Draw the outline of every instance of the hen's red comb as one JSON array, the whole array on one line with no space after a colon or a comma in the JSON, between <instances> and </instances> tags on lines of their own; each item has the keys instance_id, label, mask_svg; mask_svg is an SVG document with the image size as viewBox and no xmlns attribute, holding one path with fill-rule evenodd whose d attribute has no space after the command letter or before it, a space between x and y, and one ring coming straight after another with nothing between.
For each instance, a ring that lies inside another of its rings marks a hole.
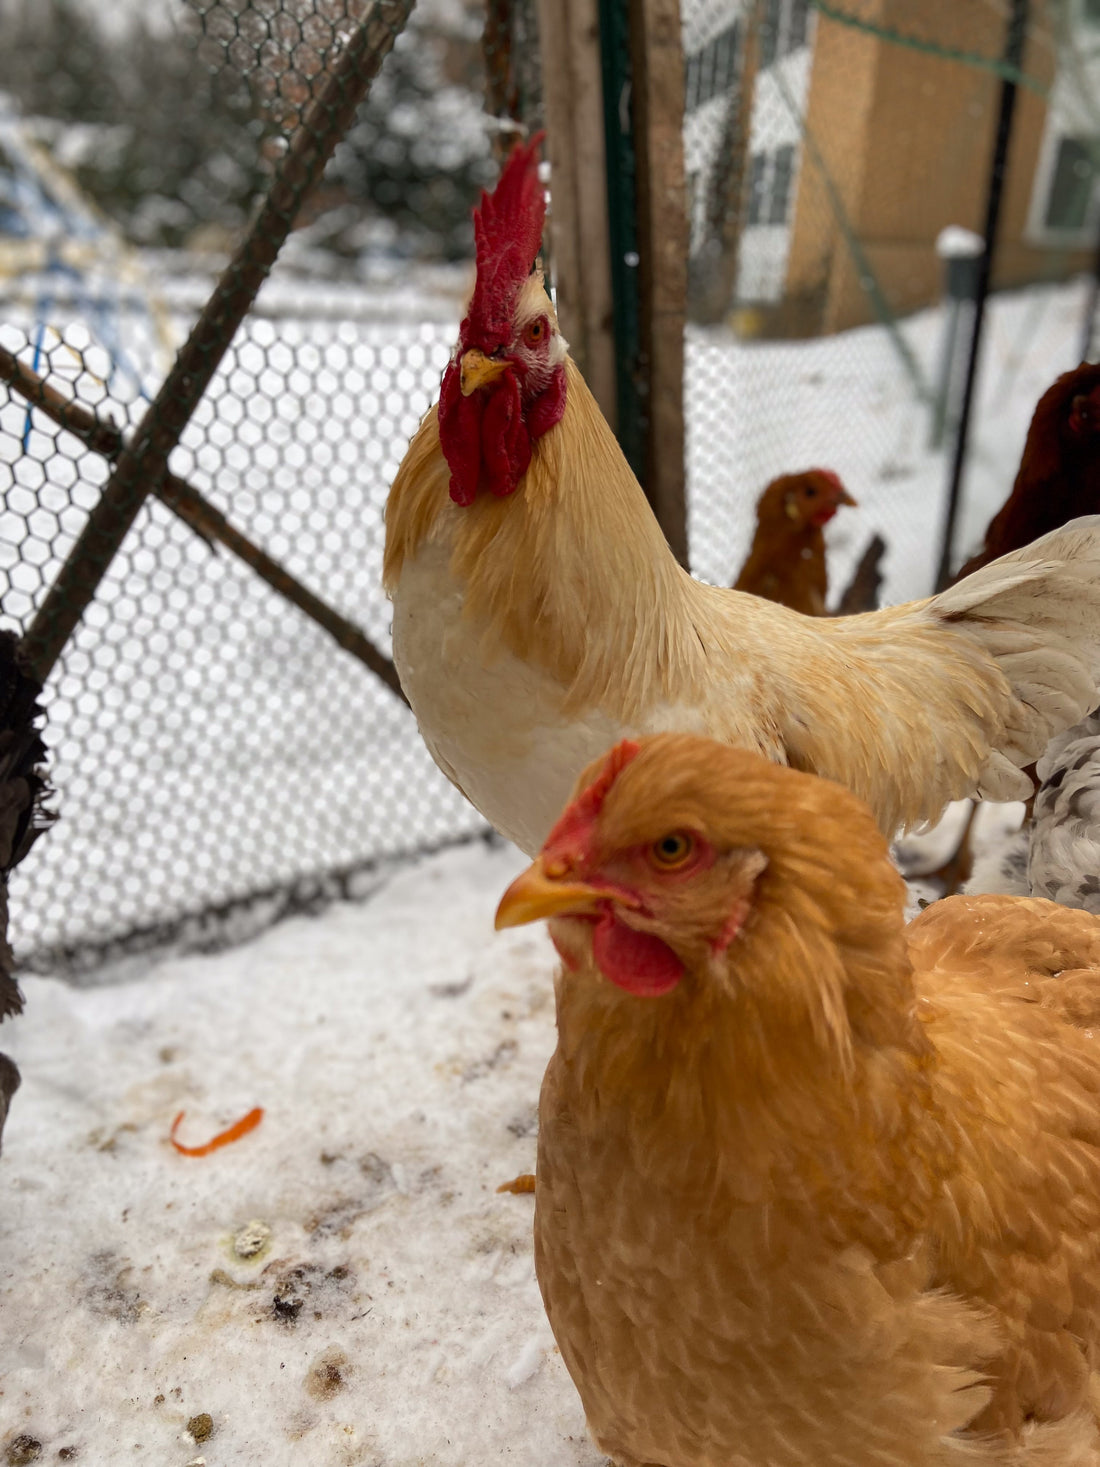
<instances>
[{"instance_id":1,"label":"hen's red comb","mask_svg":"<svg viewBox=\"0 0 1100 1467\"><path fill-rule=\"evenodd\" d=\"M553 828L544 844L543 853L549 855L563 855L568 859L583 859L588 847L592 826L600 811L611 788L621 772L639 754L640 746L635 740L623 739L609 752L596 778L568 806Z\"/></svg>"},{"instance_id":2,"label":"hen's red comb","mask_svg":"<svg viewBox=\"0 0 1100 1467\"><path fill-rule=\"evenodd\" d=\"M474 212L477 275L474 290L462 329L462 341L467 346L476 345L489 354L512 338L512 318L516 294L529 275L540 248L546 207L543 187L538 176L538 151L545 134L540 130L525 144L517 144L506 162L492 195L483 191L480 204Z\"/></svg>"}]
</instances>

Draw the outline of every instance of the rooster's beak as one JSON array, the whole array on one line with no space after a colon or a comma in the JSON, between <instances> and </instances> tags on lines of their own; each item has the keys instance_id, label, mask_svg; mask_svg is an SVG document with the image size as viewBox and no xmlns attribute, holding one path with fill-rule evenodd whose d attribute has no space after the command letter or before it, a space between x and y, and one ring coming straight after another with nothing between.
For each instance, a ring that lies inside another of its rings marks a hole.
<instances>
[{"instance_id":1,"label":"rooster's beak","mask_svg":"<svg viewBox=\"0 0 1100 1467\"><path fill-rule=\"evenodd\" d=\"M599 903L607 898L609 894L587 884L554 879L547 874L541 856L508 887L497 909L495 924L497 930L517 926L564 913L594 915L599 911Z\"/></svg>"},{"instance_id":2,"label":"rooster's beak","mask_svg":"<svg viewBox=\"0 0 1100 1467\"><path fill-rule=\"evenodd\" d=\"M511 364L508 358L490 358L478 349L473 348L466 351L460 359L460 387L462 395L468 397L479 388L500 376Z\"/></svg>"}]
</instances>

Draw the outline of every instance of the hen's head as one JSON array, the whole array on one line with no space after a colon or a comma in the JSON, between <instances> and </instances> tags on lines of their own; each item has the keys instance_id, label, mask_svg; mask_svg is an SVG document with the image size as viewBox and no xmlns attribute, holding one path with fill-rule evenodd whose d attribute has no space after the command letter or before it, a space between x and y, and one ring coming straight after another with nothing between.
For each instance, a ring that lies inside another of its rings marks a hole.
<instances>
[{"instance_id":1,"label":"hen's head","mask_svg":"<svg viewBox=\"0 0 1100 1467\"><path fill-rule=\"evenodd\" d=\"M902 945L904 889L867 805L833 782L769 763L759 756L692 735L664 734L637 742L624 741L582 775L579 792L552 831L537 861L506 891L497 914L498 928L552 917L551 934L568 969L592 971L637 998L657 999L678 989L687 999L709 992L725 999L743 994L795 1021L806 1018L819 1038L846 1034L849 989L872 995L889 986L880 980L884 968L907 975Z\"/></svg>"},{"instance_id":2,"label":"hen's head","mask_svg":"<svg viewBox=\"0 0 1100 1467\"><path fill-rule=\"evenodd\" d=\"M477 271L474 289L456 348L443 378L439 407L439 439L451 472L450 495L460 505L470 505L481 488L503 497L515 489L530 463L533 442L561 419L565 405L565 358L568 346L560 335L538 260L545 214L545 192L537 174L541 133L511 152L493 194L484 194L474 215Z\"/></svg>"},{"instance_id":3,"label":"hen's head","mask_svg":"<svg viewBox=\"0 0 1100 1467\"><path fill-rule=\"evenodd\" d=\"M1100 452L1100 365L1084 366L1078 370L1077 390L1070 399L1067 420L1067 430L1072 439L1091 446L1092 452Z\"/></svg>"},{"instance_id":4,"label":"hen's head","mask_svg":"<svg viewBox=\"0 0 1100 1467\"><path fill-rule=\"evenodd\" d=\"M840 506L857 504L835 473L824 469L816 468L807 471L781 476L772 481L763 492L758 503L758 517L763 522L789 523L792 529L800 529L809 524L821 528L834 516Z\"/></svg>"}]
</instances>

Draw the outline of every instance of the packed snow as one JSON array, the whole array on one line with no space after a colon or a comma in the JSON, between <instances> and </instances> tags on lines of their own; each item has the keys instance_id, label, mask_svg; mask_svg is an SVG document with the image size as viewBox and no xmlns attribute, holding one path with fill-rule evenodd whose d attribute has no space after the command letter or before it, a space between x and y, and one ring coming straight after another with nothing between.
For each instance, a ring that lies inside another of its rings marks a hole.
<instances>
[{"instance_id":1,"label":"packed snow","mask_svg":"<svg viewBox=\"0 0 1100 1467\"><path fill-rule=\"evenodd\" d=\"M582 1412L545 1320L532 1268L530 1195L498 1194L497 1185L533 1169L539 1079L553 1045L552 949L540 929L493 934L493 906L522 863L516 852L477 841L410 865L368 901L282 923L251 944L216 956L171 958L112 984L80 991L48 977L26 979L27 1010L0 1038L24 1071L0 1156L0 1461L270 1467L295 1464L460 1467L497 1461L544 1467L594 1467L603 1460L585 1437ZM265 1111L257 1129L204 1157L177 1154L168 1133L181 1110L180 1143L200 1145L258 1105Z\"/></svg>"}]
</instances>

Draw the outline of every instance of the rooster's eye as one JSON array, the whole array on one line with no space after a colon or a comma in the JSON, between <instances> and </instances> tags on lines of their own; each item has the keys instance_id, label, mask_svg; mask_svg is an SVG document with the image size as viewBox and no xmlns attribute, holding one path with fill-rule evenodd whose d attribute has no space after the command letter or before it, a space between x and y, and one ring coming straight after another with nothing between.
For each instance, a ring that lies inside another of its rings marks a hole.
<instances>
[{"instance_id":1,"label":"rooster's eye","mask_svg":"<svg viewBox=\"0 0 1100 1467\"><path fill-rule=\"evenodd\" d=\"M676 868L686 863L694 853L695 843L691 835L679 831L664 836L653 844L650 850L651 859L658 867L667 870Z\"/></svg>"},{"instance_id":2,"label":"rooster's eye","mask_svg":"<svg viewBox=\"0 0 1100 1467\"><path fill-rule=\"evenodd\" d=\"M537 345L543 337L546 331L546 319L540 317L526 327L524 333L524 342L529 345Z\"/></svg>"}]
</instances>

